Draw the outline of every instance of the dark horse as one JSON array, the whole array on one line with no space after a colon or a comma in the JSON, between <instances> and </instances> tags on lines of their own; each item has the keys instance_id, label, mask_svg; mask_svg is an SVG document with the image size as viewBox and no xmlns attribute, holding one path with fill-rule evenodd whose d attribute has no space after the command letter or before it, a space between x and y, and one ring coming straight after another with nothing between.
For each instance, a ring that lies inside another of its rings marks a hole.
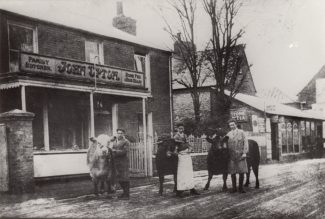
<instances>
[{"instance_id":1,"label":"dark horse","mask_svg":"<svg viewBox=\"0 0 325 219\"><path fill-rule=\"evenodd\" d=\"M256 180L255 188L259 189L259 182L258 175L260 160L260 154L259 147L256 141L249 139L248 142L249 148L249 152L247 153L247 157L246 161L247 161L248 172L246 175L246 180L245 187L248 187L250 183L249 181L251 168L253 170Z\"/></svg>"},{"instance_id":2,"label":"dark horse","mask_svg":"<svg viewBox=\"0 0 325 219\"><path fill-rule=\"evenodd\" d=\"M157 171L159 178L160 187L159 188L159 194L162 195L163 193L163 188L164 176L167 175L173 175L174 177L174 192L178 191L177 190L176 185L177 187L177 169L178 157L176 152L175 154L176 143L174 139L167 135L164 135L158 138L158 147L156 157L156 165Z\"/></svg>"},{"instance_id":3,"label":"dark horse","mask_svg":"<svg viewBox=\"0 0 325 219\"><path fill-rule=\"evenodd\" d=\"M110 136L102 135L97 138L91 138L91 144L88 150L87 155L87 163L90 171L90 175L92 179L94 186L94 193L97 197L99 188L100 185L102 190L104 190L104 185L107 184L107 193L113 193L115 189L114 187L115 181L115 170L113 154L112 150L107 146L110 142ZM101 138L101 140L97 139Z\"/></svg>"},{"instance_id":4,"label":"dark horse","mask_svg":"<svg viewBox=\"0 0 325 219\"><path fill-rule=\"evenodd\" d=\"M205 186L204 190L209 190L210 182L213 176L214 175L223 174L223 190L225 191L227 188L226 182L228 173L227 173L229 154L228 149L223 147L228 139L227 137L216 136L216 137L212 139L206 138L212 144L210 149L208 153L207 161L208 171L208 181ZM252 168L256 179L256 183L255 188L259 188L258 170L260 161L260 156L259 147L256 141L249 139L248 142L249 150L247 154L247 162L248 172L246 175L246 181L245 185L247 188L250 183L249 181L251 168Z\"/></svg>"}]
</instances>

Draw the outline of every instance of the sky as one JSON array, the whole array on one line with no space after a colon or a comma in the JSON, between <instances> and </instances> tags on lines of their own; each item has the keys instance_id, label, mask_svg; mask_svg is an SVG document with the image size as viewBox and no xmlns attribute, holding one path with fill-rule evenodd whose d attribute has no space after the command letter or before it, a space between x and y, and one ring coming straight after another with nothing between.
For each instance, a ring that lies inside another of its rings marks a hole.
<instances>
[{"instance_id":1,"label":"sky","mask_svg":"<svg viewBox=\"0 0 325 219\"><path fill-rule=\"evenodd\" d=\"M236 28L244 28L245 34L241 40L246 46L246 53L256 87L258 91L262 89L276 87L293 98L325 64L325 0L244 0L244 4L240 10L235 24ZM57 23L72 25L84 29L85 25L91 26L90 31L107 29L108 34L112 27L112 20L116 15L116 0L0 0L0 8ZM178 23L174 13L166 0L122 0L124 14L133 18L137 21L137 37L141 40L172 49L172 42L168 34L164 29L165 25L163 17L176 29ZM206 42L210 34L210 24L200 1L198 1L196 24L197 41L198 47Z\"/></svg>"}]
</instances>

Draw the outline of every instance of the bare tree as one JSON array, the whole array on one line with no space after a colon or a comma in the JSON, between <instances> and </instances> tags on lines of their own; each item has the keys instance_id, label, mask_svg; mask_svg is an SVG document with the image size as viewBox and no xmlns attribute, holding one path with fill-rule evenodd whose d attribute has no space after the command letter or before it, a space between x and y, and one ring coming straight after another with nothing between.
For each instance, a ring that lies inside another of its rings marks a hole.
<instances>
[{"instance_id":1,"label":"bare tree","mask_svg":"<svg viewBox=\"0 0 325 219\"><path fill-rule=\"evenodd\" d=\"M244 33L244 29L234 30L235 19L242 5L242 1L238 0L203 0L204 8L210 18L211 24L211 36L209 48L206 52L208 62L209 60L211 71L213 72L215 79L215 93L216 103L215 115L217 119L221 124L225 124L230 114L229 112L233 97L239 92L246 77L246 72L242 71L242 64L244 60L244 46L237 43ZM230 92L227 95L226 92Z\"/></svg>"},{"instance_id":2,"label":"bare tree","mask_svg":"<svg viewBox=\"0 0 325 219\"><path fill-rule=\"evenodd\" d=\"M183 86L188 89L191 95L193 103L194 115L195 120L197 123L200 121L201 107L201 93L199 88L203 85L208 75L202 73L202 68L204 64L205 57L204 54L197 51L195 41L195 18L197 6L196 4L196 0L175 0L169 2L172 7L176 12L178 16L180 24L180 28L175 31L167 21L165 18L165 22L167 27L166 29L170 36L176 46L173 71L176 76L173 80L177 83Z\"/></svg>"}]
</instances>

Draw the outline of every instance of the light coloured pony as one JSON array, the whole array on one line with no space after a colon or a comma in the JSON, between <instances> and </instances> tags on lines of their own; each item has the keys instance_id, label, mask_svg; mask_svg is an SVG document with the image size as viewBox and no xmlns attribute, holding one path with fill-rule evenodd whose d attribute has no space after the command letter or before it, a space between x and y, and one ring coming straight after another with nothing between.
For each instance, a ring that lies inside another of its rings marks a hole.
<instances>
[{"instance_id":1,"label":"light coloured pony","mask_svg":"<svg viewBox=\"0 0 325 219\"><path fill-rule=\"evenodd\" d=\"M88 150L87 155L87 164L89 168L94 187L94 194L98 197L98 186L101 185L101 192L105 191L104 186L106 183L107 187L107 194L115 192L115 170L113 154L112 150L109 146L114 138L110 137L107 135L100 135L96 138L90 138L91 143Z\"/></svg>"}]
</instances>

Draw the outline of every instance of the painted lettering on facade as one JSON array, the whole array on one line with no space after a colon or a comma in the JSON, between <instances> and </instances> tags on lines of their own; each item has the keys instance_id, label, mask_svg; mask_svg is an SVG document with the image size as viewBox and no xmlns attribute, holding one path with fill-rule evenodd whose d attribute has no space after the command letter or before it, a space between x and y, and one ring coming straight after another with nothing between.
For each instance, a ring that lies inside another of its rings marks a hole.
<instances>
[{"instance_id":1,"label":"painted lettering on facade","mask_svg":"<svg viewBox=\"0 0 325 219\"><path fill-rule=\"evenodd\" d=\"M34 72L47 73L64 76L71 78L80 78L89 79L95 81L96 76L96 81L106 83L111 83L128 85L140 87L144 87L144 79L143 74L131 71L123 70L101 65L97 65L86 63L45 57L36 55L27 54L21 53L21 70L25 71Z\"/></svg>"}]
</instances>

